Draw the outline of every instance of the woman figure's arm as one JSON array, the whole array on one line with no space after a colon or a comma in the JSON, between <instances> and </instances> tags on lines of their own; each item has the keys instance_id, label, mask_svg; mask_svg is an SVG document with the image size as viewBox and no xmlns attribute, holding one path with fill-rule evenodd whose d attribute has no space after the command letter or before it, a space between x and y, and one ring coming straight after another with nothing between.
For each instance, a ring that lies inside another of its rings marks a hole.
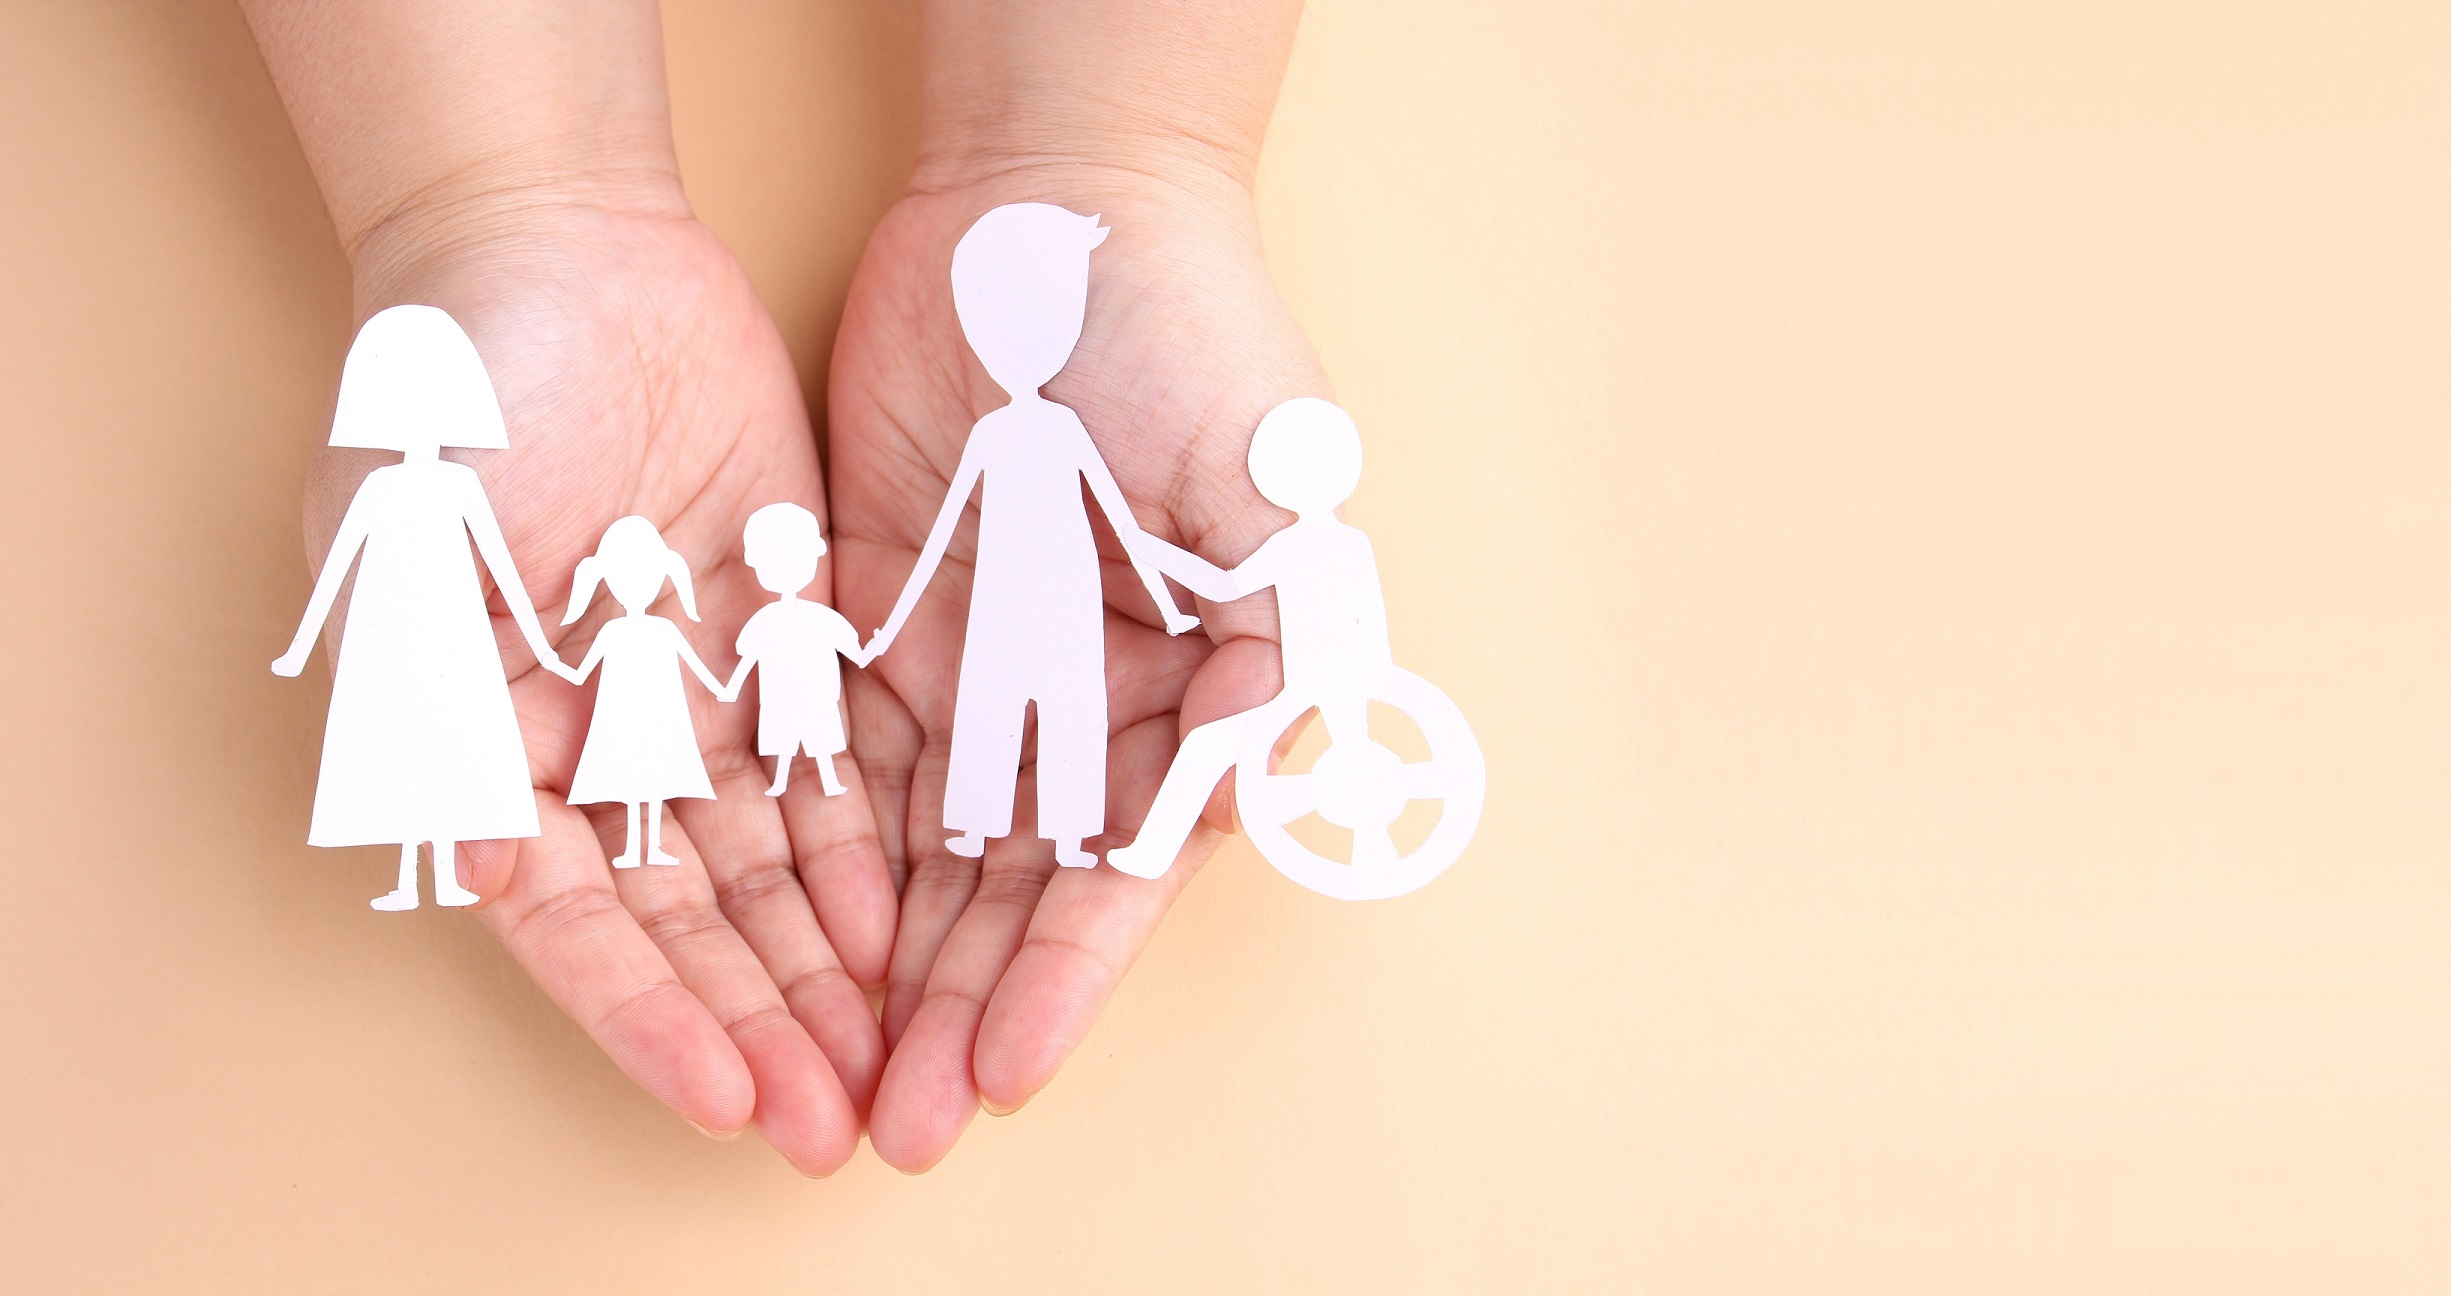
<instances>
[{"instance_id":1,"label":"woman figure's arm","mask_svg":"<svg viewBox=\"0 0 2451 1296\"><path fill-rule=\"evenodd\" d=\"M336 599L340 584L346 576L366 538L369 529L362 515L363 486L353 497L320 572L304 615L288 650L271 665L274 673L288 678L299 675Z\"/></svg>"},{"instance_id":2,"label":"woman figure's arm","mask_svg":"<svg viewBox=\"0 0 2451 1296\"><path fill-rule=\"evenodd\" d=\"M463 518L474 538L479 553L509 609L516 624L541 666L575 685L581 677L564 664L546 638L529 595L514 564L498 522L483 491L470 470L468 498L463 505Z\"/></svg>"}]
</instances>

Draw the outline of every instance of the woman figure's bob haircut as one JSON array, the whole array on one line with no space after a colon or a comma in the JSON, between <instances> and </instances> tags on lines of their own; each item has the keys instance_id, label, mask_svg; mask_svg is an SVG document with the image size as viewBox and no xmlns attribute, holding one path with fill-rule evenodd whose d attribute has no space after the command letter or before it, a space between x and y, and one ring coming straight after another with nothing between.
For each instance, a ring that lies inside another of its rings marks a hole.
<instances>
[{"instance_id":1,"label":"woman figure's bob haircut","mask_svg":"<svg viewBox=\"0 0 2451 1296\"><path fill-rule=\"evenodd\" d=\"M401 304L376 313L360 330L345 360L330 442L333 447L389 450L411 455L443 448L507 449L505 423L489 376L470 338L446 312L431 306Z\"/></svg>"}]
</instances>

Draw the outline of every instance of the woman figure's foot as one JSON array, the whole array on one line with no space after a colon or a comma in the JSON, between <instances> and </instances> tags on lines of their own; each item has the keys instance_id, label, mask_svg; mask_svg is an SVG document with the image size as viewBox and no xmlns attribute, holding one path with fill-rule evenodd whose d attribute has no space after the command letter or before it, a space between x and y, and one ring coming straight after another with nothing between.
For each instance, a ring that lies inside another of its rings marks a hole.
<instances>
[{"instance_id":1,"label":"woman figure's foot","mask_svg":"<svg viewBox=\"0 0 2451 1296\"><path fill-rule=\"evenodd\" d=\"M975 859L982 857L985 845L985 839L980 833L965 833L947 842L947 850L958 856Z\"/></svg>"},{"instance_id":2,"label":"woman figure's foot","mask_svg":"<svg viewBox=\"0 0 2451 1296\"><path fill-rule=\"evenodd\" d=\"M418 907L419 901L416 891L412 887L398 889L370 901L370 907L376 911L393 912L413 910Z\"/></svg>"}]
</instances>

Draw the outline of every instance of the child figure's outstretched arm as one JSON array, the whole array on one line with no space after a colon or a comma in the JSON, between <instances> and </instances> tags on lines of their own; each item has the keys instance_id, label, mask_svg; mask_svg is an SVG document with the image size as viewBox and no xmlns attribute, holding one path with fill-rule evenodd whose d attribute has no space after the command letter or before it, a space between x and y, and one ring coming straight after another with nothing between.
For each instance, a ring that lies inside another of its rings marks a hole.
<instances>
[{"instance_id":1,"label":"child figure's outstretched arm","mask_svg":"<svg viewBox=\"0 0 2451 1296\"><path fill-rule=\"evenodd\" d=\"M683 661L687 664L710 692L721 700L728 701L732 700L726 691L728 686L717 678L696 652L678 626L667 621L678 644ZM745 658L736 672L736 677L745 674L750 664Z\"/></svg>"},{"instance_id":2,"label":"child figure's outstretched arm","mask_svg":"<svg viewBox=\"0 0 2451 1296\"><path fill-rule=\"evenodd\" d=\"M336 598L340 583L346 576L370 530L362 514L363 486L358 496L352 498L318 578L302 620L287 651L271 665L274 673L288 678L299 675Z\"/></svg>"},{"instance_id":3,"label":"child figure's outstretched arm","mask_svg":"<svg viewBox=\"0 0 2451 1296\"><path fill-rule=\"evenodd\" d=\"M741 688L754 665L754 658L743 656L732 675L719 687L714 690L719 700L729 702L737 700Z\"/></svg>"},{"instance_id":4,"label":"child figure's outstretched arm","mask_svg":"<svg viewBox=\"0 0 2451 1296\"><path fill-rule=\"evenodd\" d=\"M1164 574L1180 581L1197 595L1215 602L1223 602L1241 598L1273 584L1250 560L1232 570L1221 568L1198 555L1150 533L1140 531L1136 541L1126 541L1137 546L1135 561L1148 563Z\"/></svg>"}]
</instances>

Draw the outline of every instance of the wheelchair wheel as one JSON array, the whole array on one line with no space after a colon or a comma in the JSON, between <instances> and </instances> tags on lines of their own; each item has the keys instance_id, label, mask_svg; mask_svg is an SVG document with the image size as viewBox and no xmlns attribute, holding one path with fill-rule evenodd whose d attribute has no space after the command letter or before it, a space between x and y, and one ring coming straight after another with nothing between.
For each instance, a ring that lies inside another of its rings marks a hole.
<instances>
[{"instance_id":1,"label":"wheelchair wheel","mask_svg":"<svg viewBox=\"0 0 2451 1296\"><path fill-rule=\"evenodd\" d=\"M1483 754L1462 714L1439 689L1410 672L1394 668L1368 694L1405 714L1429 742L1430 757L1407 763L1386 747L1370 739L1334 741L1309 772L1293 774L1268 773L1271 752L1295 714L1254 726L1236 770L1237 807L1244 827L1261 853L1281 873L1306 888L1333 898L1355 900L1389 898L1417 890L1451 865L1471 839L1482 809L1486 778ZM1352 859L1342 862L1320 856L1287 831L1291 822L1315 811L1325 821L1353 832ZM1388 829L1415 800L1440 800L1442 814L1429 835L1409 853L1399 851Z\"/></svg>"}]
</instances>

